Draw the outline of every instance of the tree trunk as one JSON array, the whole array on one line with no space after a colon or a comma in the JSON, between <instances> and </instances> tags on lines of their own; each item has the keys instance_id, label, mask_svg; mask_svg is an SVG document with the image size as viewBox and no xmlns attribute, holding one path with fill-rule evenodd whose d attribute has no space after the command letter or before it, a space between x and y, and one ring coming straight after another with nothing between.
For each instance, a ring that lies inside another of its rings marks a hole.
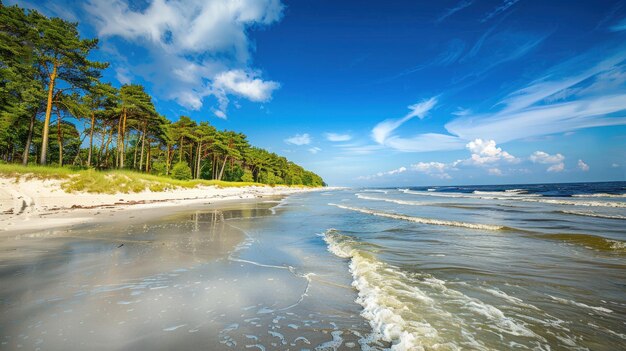
<instances>
[{"instance_id":1,"label":"tree trunk","mask_svg":"<svg viewBox=\"0 0 626 351\"><path fill-rule=\"evenodd\" d=\"M113 138L113 127L112 125L109 131L107 142L104 147L104 153L105 163L105 167L108 167L109 155L108 157L109 150L109 146Z\"/></svg>"},{"instance_id":2,"label":"tree trunk","mask_svg":"<svg viewBox=\"0 0 626 351\"><path fill-rule=\"evenodd\" d=\"M132 168L135 169L137 169L136 165L137 161L137 157L139 145L139 141L141 137L138 131L137 136L137 140L135 144L133 160L133 164Z\"/></svg>"},{"instance_id":3,"label":"tree trunk","mask_svg":"<svg viewBox=\"0 0 626 351\"><path fill-rule=\"evenodd\" d=\"M59 166L62 167L63 165L63 154L62 133L62 123L61 115L60 111L57 110L57 114L58 118L57 123L57 138L59 150Z\"/></svg>"},{"instance_id":4,"label":"tree trunk","mask_svg":"<svg viewBox=\"0 0 626 351\"><path fill-rule=\"evenodd\" d=\"M142 170L143 168L144 153L145 143L146 132L147 124L147 119L144 123L142 134L141 145L141 152L139 169Z\"/></svg>"},{"instance_id":5,"label":"tree trunk","mask_svg":"<svg viewBox=\"0 0 626 351\"><path fill-rule=\"evenodd\" d=\"M125 135L126 127L127 113L125 107L123 110L123 116L121 134L121 143L120 164L120 169L124 168L125 147Z\"/></svg>"},{"instance_id":6,"label":"tree trunk","mask_svg":"<svg viewBox=\"0 0 626 351\"><path fill-rule=\"evenodd\" d=\"M30 148L32 140L34 125L37 113L37 109L35 109L35 111L32 116L30 120L29 129L27 138L23 155L22 164L26 167L28 163L28 159L30 152Z\"/></svg>"},{"instance_id":7,"label":"tree trunk","mask_svg":"<svg viewBox=\"0 0 626 351\"><path fill-rule=\"evenodd\" d=\"M171 154L171 146L168 142L167 147L166 164L166 175L168 175L170 174Z\"/></svg>"},{"instance_id":8,"label":"tree trunk","mask_svg":"<svg viewBox=\"0 0 626 351\"><path fill-rule=\"evenodd\" d=\"M228 155L226 155L219 174L218 180L220 180L222 179L225 167L226 164L228 159Z\"/></svg>"},{"instance_id":9,"label":"tree trunk","mask_svg":"<svg viewBox=\"0 0 626 351\"><path fill-rule=\"evenodd\" d=\"M201 155L201 151L202 145L200 141L198 144L196 160L196 179L199 179L200 177L200 171Z\"/></svg>"},{"instance_id":10,"label":"tree trunk","mask_svg":"<svg viewBox=\"0 0 626 351\"><path fill-rule=\"evenodd\" d=\"M115 168L119 168L120 150L120 146L121 138L120 140L121 133L122 115L118 120L117 132L116 145L115 164Z\"/></svg>"},{"instance_id":11,"label":"tree trunk","mask_svg":"<svg viewBox=\"0 0 626 351\"><path fill-rule=\"evenodd\" d=\"M48 94L46 110L44 122L44 126L42 134L42 143L40 160L40 164L45 165L47 161L47 150L49 134L49 130L50 120L52 109L52 103L53 95L55 80L57 76L57 65L56 61L53 65L53 70L49 77L50 79L48 87Z\"/></svg>"},{"instance_id":12,"label":"tree trunk","mask_svg":"<svg viewBox=\"0 0 626 351\"><path fill-rule=\"evenodd\" d=\"M179 163L182 162L183 154L183 147L184 139L185 138L181 137L180 145L179 162Z\"/></svg>"},{"instance_id":13,"label":"tree trunk","mask_svg":"<svg viewBox=\"0 0 626 351\"><path fill-rule=\"evenodd\" d=\"M89 142L89 147L87 163L87 167L91 167L91 163L93 146L93 137L95 122L95 114L92 110L91 121L90 135Z\"/></svg>"},{"instance_id":14,"label":"tree trunk","mask_svg":"<svg viewBox=\"0 0 626 351\"><path fill-rule=\"evenodd\" d=\"M151 167L150 163L151 157L151 142L149 138L148 140L148 144L146 162L146 168L145 172L148 173L150 172L150 167Z\"/></svg>"}]
</instances>

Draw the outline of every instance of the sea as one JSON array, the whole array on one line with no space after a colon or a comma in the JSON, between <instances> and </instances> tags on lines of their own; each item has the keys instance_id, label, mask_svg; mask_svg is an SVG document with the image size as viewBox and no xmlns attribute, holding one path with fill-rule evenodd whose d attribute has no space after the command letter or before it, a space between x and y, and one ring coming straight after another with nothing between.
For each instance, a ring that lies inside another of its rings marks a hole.
<instances>
[{"instance_id":1,"label":"sea","mask_svg":"<svg viewBox=\"0 0 626 351\"><path fill-rule=\"evenodd\" d=\"M0 249L0 349L124 349L303 350L626 350L626 182L599 183L366 188L329 189L274 199L262 199L237 204L182 207L149 218L124 210L115 215L117 221L16 235ZM23 252L17 259L8 253Z\"/></svg>"}]
</instances>

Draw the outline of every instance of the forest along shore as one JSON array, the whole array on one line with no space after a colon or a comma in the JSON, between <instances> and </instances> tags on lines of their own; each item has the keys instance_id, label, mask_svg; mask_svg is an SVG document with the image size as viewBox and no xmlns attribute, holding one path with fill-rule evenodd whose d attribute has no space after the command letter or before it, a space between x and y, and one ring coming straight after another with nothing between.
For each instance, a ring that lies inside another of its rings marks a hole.
<instances>
[{"instance_id":1,"label":"forest along shore","mask_svg":"<svg viewBox=\"0 0 626 351\"><path fill-rule=\"evenodd\" d=\"M128 209L141 209L157 207L180 206L205 203L210 204L220 201L280 196L329 188L302 188L282 186L255 186L233 187L199 186L192 188L182 188L159 191L144 190L140 192L104 194L82 192L67 193L62 188L63 181L56 179L31 179L19 181L12 177L0 177L0 231L18 231L57 227L88 222L99 216L107 215L117 211Z\"/></svg>"}]
</instances>

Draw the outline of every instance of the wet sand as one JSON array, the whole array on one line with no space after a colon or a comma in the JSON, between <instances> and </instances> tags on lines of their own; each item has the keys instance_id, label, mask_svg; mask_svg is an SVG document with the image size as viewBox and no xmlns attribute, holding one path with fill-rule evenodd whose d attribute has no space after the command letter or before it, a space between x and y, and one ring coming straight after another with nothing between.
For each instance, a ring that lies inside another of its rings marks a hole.
<instances>
[{"instance_id":1,"label":"wet sand","mask_svg":"<svg viewBox=\"0 0 626 351\"><path fill-rule=\"evenodd\" d=\"M16 231L3 233L0 243L0 349L208 349L314 349L358 348L359 339L371 329L359 315L359 306L354 303L356 294L342 266L336 262L320 262L308 253L303 252L297 239L283 239L274 221L289 210L280 206L280 198L136 210L120 209L104 213L93 222L37 231Z\"/></svg>"}]
</instances>

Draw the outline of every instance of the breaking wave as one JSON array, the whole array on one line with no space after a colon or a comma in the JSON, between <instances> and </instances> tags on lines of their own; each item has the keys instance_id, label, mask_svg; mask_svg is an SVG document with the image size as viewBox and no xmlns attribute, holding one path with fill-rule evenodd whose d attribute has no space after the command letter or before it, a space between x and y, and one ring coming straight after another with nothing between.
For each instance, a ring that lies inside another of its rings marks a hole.
<instances>
[{"instance_id":1,"label":"breaking wave","mask_svg":"<svg viewBox=\"0 0 626 351\"><path fill-rule=\"evenodd\" d=\"M341 258L349 259L349 269L353 279L352 285L357 289L358 295L356 302L363 307L361 314L368 321L372 328L372 334L363 340L383 340L392 344L391 350L451 350L470 349L489 350L494 349L478 336L486 325L490 332L502 336L507 335L532 340L534 344L546 343L545 339L535 333L525 321L506 314L498 308L473 297L468 296L457 290L448 287L449 283L428 275L406 272L397 267L378 260L373 254L362 248L362 243L354 238L340 233L334 229L329 229L322 235L330 252ZM514 301L516 305L527 306L522 300L509 296L498 290L494 290L490 293L506 300ZM484 321L483 327L477 327L476 320ZM448 340L456 340L455 344Z\"/></svg>"},{"instance_id":2,"label":"breaking wave","mask_svg":"<svg viewBox=\"0 0 626 351\"><path fill-rule=\"evenodd\" d=\"M329 203L329 205L348 210L359 212L376 216L408 221L424 224L433 225L437 225L459 227L482 230L488 230L495 231L507 229L507 227L503 226L484 224L470 223L455 221L426 218L403 215L376 211L368 209L352 207L338 204Z\"/></svg>"},{"instance_id":3,"label":"breaking wave","mask_svg":"<svg viewBox=\"0 0 626 351\"><path fill-rule=\"evenodd\" d=\"M561 205L581 206L592 207L603 207L626 208L626 202L604 201L582 201L559 199L554 199L537 196L521 195L511 196L493 195L473 194L451 193L426 192L414 191L405 189L397 189L406 194L410 194L424 196L432 196L454 198L482 199L489 200L503 200L527 202L542 203Z\"/></svg>"}]
</instances>

